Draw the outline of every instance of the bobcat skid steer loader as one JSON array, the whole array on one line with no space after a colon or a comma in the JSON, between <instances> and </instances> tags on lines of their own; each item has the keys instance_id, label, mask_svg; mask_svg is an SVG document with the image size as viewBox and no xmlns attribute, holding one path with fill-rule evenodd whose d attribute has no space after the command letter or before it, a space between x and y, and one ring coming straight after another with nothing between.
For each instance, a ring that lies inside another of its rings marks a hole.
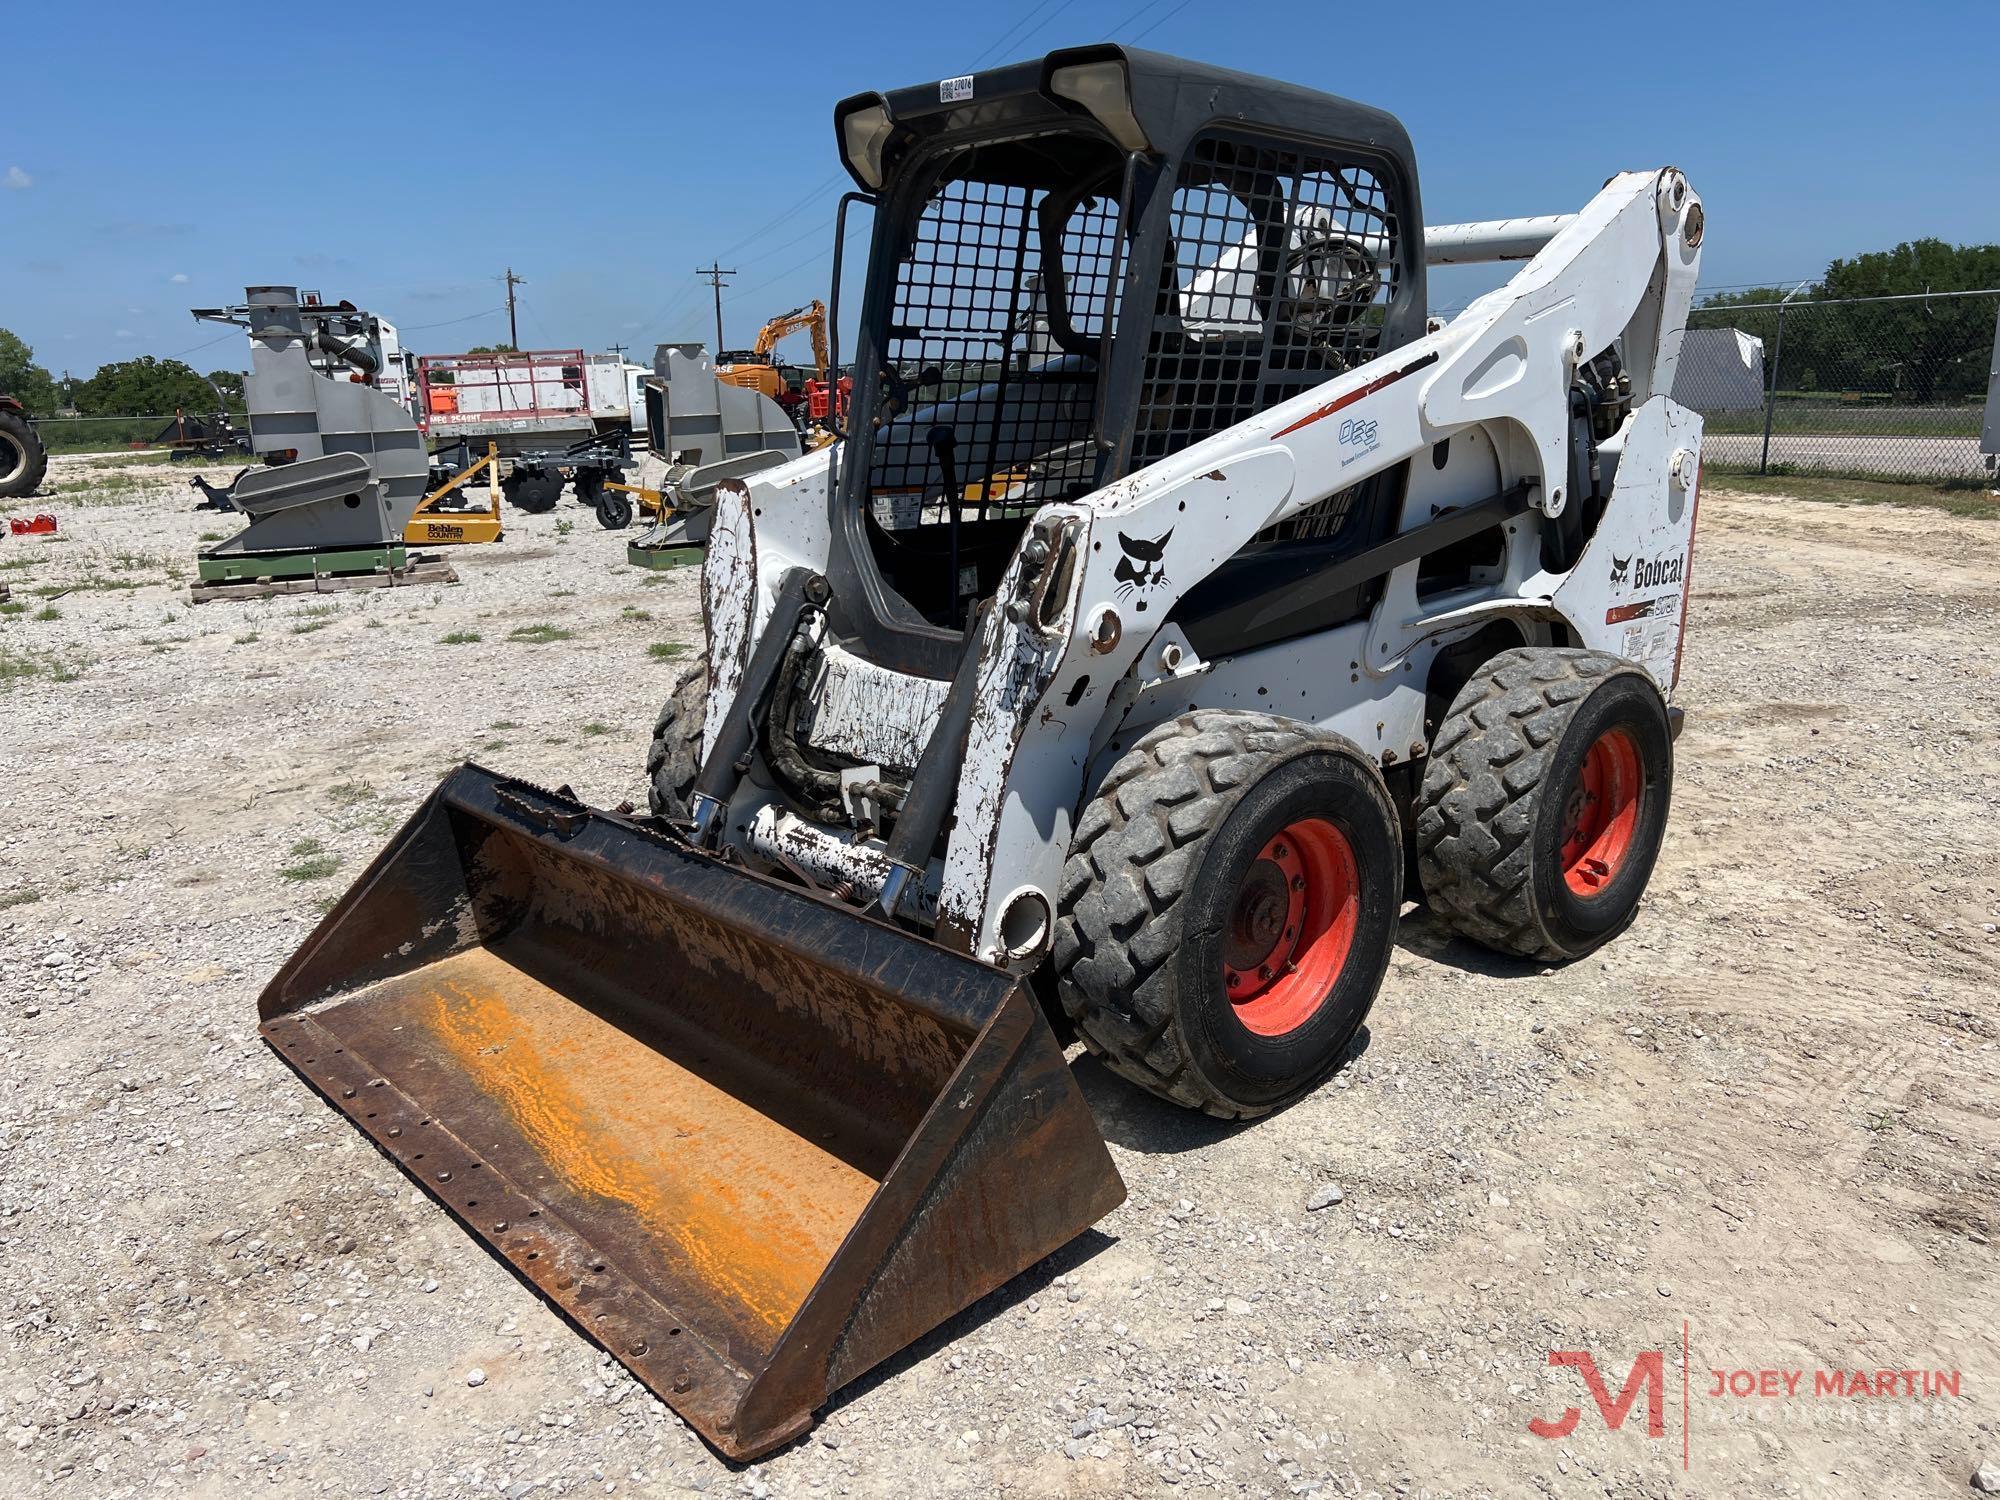
<instances>
[{"instance_id":1,"label":"bobcat skid steer loader","mask_svg":"<svg viewBox=\"0 0 2000 1500\"><path fill-rule=\"evenodd\" d=\"M1505 952L1563 959L1592 949L1632 916L1666 822L1701 425L1668 397L1702 239L1702 205L1674 169L1619 174L1573 217L1423 230L1411 147L1392 117L1323 94L1107 45L842 103L834 121L845 164L873 213L848 430L835 446L720 486L702 576L707 658L665 706L652 752L652 817L616 813L470 765L453 773L270 985L260 1007L270 1044L394 1159L726 1454L751 1457L801 1432L829 1393L1066 1242L1124 1194L1042 1006L1045 991L1107 1067L1181 1104L1240 1118L1309 1091L1339 1062L1377 993L1411 874L1442 921ZM1426 263L1511 257L1526 264L1446 325L1426 324Z\"/></svg>"}]
</instances>

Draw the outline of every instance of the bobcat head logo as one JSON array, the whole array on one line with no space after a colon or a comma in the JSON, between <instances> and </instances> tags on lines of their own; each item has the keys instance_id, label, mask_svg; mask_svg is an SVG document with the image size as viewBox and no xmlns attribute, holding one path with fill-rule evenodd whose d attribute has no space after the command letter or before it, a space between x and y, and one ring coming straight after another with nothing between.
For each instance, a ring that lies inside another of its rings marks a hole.
<instances>
[{"instance_id":1,"label":"bobcat head logo","mask_svg":"<svg viewBox=\"0 0 2000 1500\"><path fill-rule=\"evenodd\" d=\"M1610 584L1614 587L1622 586L1626 582L1632 558L1628 556L1620 559L1614 555L1611 559Z\"/></svg>"},{"instance_id":2,"label":"bobcat head logo","mask_svg":"<svg viewBox=\"0 0 2000 1500\"><path fill-rule=\"evenodd\" d=\"M1148 591L1167 582L1162 563L1164 553L1173 533L1171 529L1158 537L1150 540L1134 538L1120 532L1118 538L1122 554L1114 571L1117 593L1121 598L1141 590Z\"/></svg>"}]
</instances>

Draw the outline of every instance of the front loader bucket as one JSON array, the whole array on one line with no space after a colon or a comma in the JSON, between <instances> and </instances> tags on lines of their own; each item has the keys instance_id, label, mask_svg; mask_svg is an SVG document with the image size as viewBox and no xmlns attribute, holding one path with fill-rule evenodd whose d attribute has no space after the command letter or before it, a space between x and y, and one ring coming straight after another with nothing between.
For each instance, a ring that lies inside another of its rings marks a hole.
<instances>
[{"instance_id":1,"label":"front loader bucket","mask_svg":"<svg viewBox=\"0 0 2000 1500\"><path fill-rule=\"evenodd\" d=\"M1066 1242L1122 1201L1124 1186L1036 1003L1013 977L836 904L694 853L652 829L468 765L451 774L263 992L259 1016L269 1045L464 1223L727 1456L751 1458L802 1432L830 1393Z\"/></svg>"}]
</instances>

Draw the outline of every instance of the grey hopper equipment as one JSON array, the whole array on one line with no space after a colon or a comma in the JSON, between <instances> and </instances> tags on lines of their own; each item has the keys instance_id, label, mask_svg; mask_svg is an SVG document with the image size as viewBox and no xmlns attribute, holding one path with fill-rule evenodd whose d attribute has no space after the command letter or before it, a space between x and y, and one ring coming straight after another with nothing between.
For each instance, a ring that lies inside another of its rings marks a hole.
<instances>
[{"instance_id":1,"label":"grey hopper equipment","mask_svg":"<svg viewBox=\"0 0 2000 1500\"><path fill-rule=\"evenodd\" d=\"M428 487L429 462L424 439L410 411L377 381L385 374L385 328L376 317L346 304L330 306L305 298L292 286L248 287L244 305L195 311L196 318L237 324L249 330L253 368L245 382L250 445L264 466L244 470L226 493L196 481L214 506L239 511L248 521L244 530L200 554L196 598L229 592L242 582L363 574L394 581L408 570L404 531Z\"/></svg>"}]
</instances>

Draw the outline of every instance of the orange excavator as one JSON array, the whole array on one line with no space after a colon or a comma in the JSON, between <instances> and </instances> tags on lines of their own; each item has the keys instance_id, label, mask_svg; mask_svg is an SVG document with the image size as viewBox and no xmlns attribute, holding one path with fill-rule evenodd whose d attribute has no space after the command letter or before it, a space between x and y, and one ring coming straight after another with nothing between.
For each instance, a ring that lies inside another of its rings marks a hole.
<instances>
[{"instance_id":1,"label":"orange excavator","mask_svg":"<svg viewBox=\"0 0 2000 1500\"><path fill-rule=\"evenodd\" d=\"M776 346L791 333L810 329L817 381L824 383L828 379L829 359L826 305L821 299L817 299L769 320L760 330L751 350L724 351L717 360L716 379L731 385L756 390L775 401L790 414L792 408L807 399L804 390L791 385L775 358Z\"/></svg>"}]
</instances>

